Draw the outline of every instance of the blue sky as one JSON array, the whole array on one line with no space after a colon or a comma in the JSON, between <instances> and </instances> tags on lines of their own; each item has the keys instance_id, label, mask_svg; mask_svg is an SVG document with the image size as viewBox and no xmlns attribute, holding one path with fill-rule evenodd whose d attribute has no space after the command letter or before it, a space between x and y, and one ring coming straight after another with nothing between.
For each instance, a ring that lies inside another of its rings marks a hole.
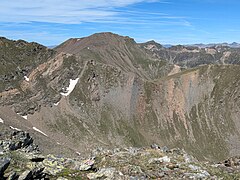
<instances>
[{"instance_id":1,"label":"blue sky","mask_svg":"<svg viewBox=\"0 0 240 180\"><path fill-rule=\"evenodd\" d=\"M112 32L132 37L138 42L144 42L152 39L163 44L182 44L205 43L232 42L240 42L240 1L236 0L136 0L40 0L36 1L28 0L21 0L15 1L5 0L1 0L0 21L0 36L4 36L13 39L23 39L29 41L35 41L45 45L55 45L60 43L71 37L82 37L90 35L97 32Z\"/></svg>"}]
</instances>

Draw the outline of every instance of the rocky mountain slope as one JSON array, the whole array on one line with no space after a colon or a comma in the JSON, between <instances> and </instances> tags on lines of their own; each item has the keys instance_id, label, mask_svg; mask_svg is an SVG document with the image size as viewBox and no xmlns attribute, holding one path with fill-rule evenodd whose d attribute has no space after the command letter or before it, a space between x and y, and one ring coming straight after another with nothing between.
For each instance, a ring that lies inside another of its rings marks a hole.
<instances>
[{"instance_id":1,"label":"rocky mountain slope","mask_svg":"<svg viewBox=\"0 0 240 180\"><path fill-rule=\"evenodd\" d=\"M17 87L17 82L24 79L24 76L27 76L28 73L39 65L47 61L47 59L51 57L55 54L54 51L50 50L43 46L39 44L35 43L29 43L25 41L21 40L16 41L12 41L2 37L0 37L0 56L1 58L0 81L4 83L0 83L0 92L13 89L16 85Z\"/></svg>"},{"instance_id":2,"label":"rocky mountain slope","mask_svg":"<svg viewBox=\"0 0 240 180\"><path fill-rule=\"evenodd\" d=\"M99 148L92 151L90 157L79 156L75 158L71 158L60 155L44 155L39 151L38 146L34 143L34 139L26 132L19 130L13 130L5 127L1 127L0 140L0 179L22 180L37 179L56 179L61 180L70 179L120 179L124 180L133 179L155 179L159 178L164 179L235 179L240 178L240 174L239 170L240 160L238 157L232 158L218 163L200 162L193 157L187 154L184 150L176 149L169 149L166 147L160 147L155 144L150 147L140 148L116 148L112 150L100 149Z\"/></svg>"},{"instance_id":3,"label":"rocky mountain slope","mask_svg":"<svg viewBox=\"0 0 240 180\"><path fill-rule=\"evenodd\" d=\"M160 60L148 54L141 48L138 45L132 38L119 36L115 34L109 33L98 33L86 38L76 39L70 39L55 48L56 51L68 53L76 55L80 60L85 61L89 61L93 60L100 63L113 66L119 68L123 71L127 73L131 72L142 78L147 79L155 79L166 75L172 68L172 66L168 64L165 59Z\"/></svg>"},{"instance_id":4,"label":"rocky mountain slope","mask_svg":"<svg viewBox=\"0 0 240 180\"><path fill-rule=\"evenodd\" d=\"M231 46L215 45L203 47L199 46L185 46L181 45L173 46L169 48L165 48L161 45L153 41L151 41L144 43L140 44L141 47L147 50L147 52L151 54L155 57L157 58L166 60L171 63L181 66L181 67L190 68L205 64L236 64L240 65L240 49L239 47L235 48L231 48Z\"/></svg>"},{"instance_id":5,"label":"rocky mountain slope","mask_svg":"<svg viewBox=\"0 0 240 180\"><path fill-rule=\"evenodd\" d=\"M133 39L110 33L99 33L86 38L70 39L53 50L45 48L40 53L51 52L48 56L41 56L42 60L31 66L31 61L26 61L27 73L19 75L19 79L11 89L12 80L2 82L3 89L0 93L0 114L3 124L30 132L36 140L43 153L54 153L65 152L70 155L76 153L87 154L97 147L112 148L118 147L122 148L132 146L139 147L148 146L154 143L164 146L184 148L188 152L199 159L222 160L231 156L239 155L240 137L239 127L240 107L240 69L238 55L240 50L222 47L218 49L211 48L201 49L180 46L165 48L154 42L150 42L143 44L137 44ZM27 55L25 51L16 51L17 55L9 58L8 62L14 65L19 56ZM39 56L31 56L33 62ZM0 46L3 53L5 47ZM36 44L29 44L32 48ZM6 63L3 68L7 69Z\"/></svg>"}]
</instances>

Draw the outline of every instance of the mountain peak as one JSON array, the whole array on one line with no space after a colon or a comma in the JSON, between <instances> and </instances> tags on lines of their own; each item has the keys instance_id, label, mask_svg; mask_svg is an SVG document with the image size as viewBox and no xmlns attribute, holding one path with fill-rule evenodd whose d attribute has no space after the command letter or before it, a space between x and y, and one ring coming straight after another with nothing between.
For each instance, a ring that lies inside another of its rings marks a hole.
<instances>
[{"instance_id":1,"label":"mountain peak","mask_svg":"<svg viewBox=\"0 0 240 180\"><path fill-rule=\"evenodd\" d=\"M94 41L92 42L101 41L108 42L108 43L117 39L120 40L130 40L134 41L134 39L127 36L124 36L120 35L110 32L103 32L99 33L96 33L86 37L80 38L71 38L68 40L64 42L73 41L78 41L76 42L83 41Z\"/></svg>"},{"instance_id":2,"label":"mountain peak","mask_svg":"<svg viewBox=\"0 0 240 180\"><path fill-rule=\"evenodd\" d=\"M58 52L62 52L62 51L73 54L77 54L84 49L102 49L106 48L120 46L121 48L124 44L128 43L132 44L136 44L136 42L131 38L127 36L123 36L109 32L105 32L101 33L96 33L92 35L86 37L80 38L72 38L64 42L60 45L55 48Z\"/></svg>"},{"instance_id":3,"label":"mountain peak","mask_svg":"<svg viewBox=\"0 0 240 180\"><path fill-rule=\"evenodd\" d=\"M140 46L145 48L146 49L150 50L155 49L160 49L164 48L162 45L153 40L151 40L144 43L141 43Z\"/></svg>"}]
</instances>

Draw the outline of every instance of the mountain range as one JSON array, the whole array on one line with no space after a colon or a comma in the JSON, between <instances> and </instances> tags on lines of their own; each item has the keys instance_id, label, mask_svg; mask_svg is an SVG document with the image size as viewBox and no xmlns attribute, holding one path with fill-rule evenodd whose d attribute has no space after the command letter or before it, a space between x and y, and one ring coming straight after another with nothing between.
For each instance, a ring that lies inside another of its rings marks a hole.
<instances>
[{"instance_id":1,"label":"mountain range","mask_svg":"<svg viewBox=\"0 0 240 180\"><path fill-rule=\"evenodd\" d=\"M15 41L0 37L0 54L1 62L0 81L0 111L1 125L8 126L30 132L43 152L47 153L86 154L95 148L127 147L131 146L138 147L148 146L155 143L164 146L184 148L189 153L202 160L222 160L231 156L240 155L240 125L239 121L240 113L240 48L234 44L234 47L222 45L205 46L199 45L188 46L178 45L167 48L153 41L142 43L136 43L132 38L111 33L98 33L87 37L70 39L51 49L37 43L31 43L21 40Z\"/></svg>"},{"instance_id":2,"label":"mountain range","mask_svg":"<svg viewBox=\"0 0 240 180\"><path fill-rule=\"evenodd\" d=\"M225 46L233 48L239 48L240 46L240 44L236 42L232 42L234 43L217 43L203 44L198 44L188 45L191 46L202 47L202 48L206 47L221 46Z\"/></svg>"}]
</instances>

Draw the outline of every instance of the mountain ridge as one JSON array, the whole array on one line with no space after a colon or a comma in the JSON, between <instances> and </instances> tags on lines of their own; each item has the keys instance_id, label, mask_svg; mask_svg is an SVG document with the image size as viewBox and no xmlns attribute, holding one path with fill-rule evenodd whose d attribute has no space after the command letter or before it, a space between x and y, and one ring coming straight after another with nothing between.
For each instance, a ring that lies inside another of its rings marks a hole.
<instances>
[{"instance_id":1,"label":"mountain ridge","mask_svg":"<svg viewBox=\"0 0 240 180\"><path fill-rule=\"evenodd\" d=\"M201 159L220 159L239 154L238 145L240 140L238 127L239 107L239 89L240 85L238 50L229 48L213 49L221 51L213 55L211 49L202 49L180 46L165 48L152 41L152 42L137 44L133 39L110 33L101 33L84 38L68 40L54 49L50 57L48 56L29 68L26 79L22 73L19 77L20 81L9 90L2 89L0 103L0 115L9 125L14 127L16 120L18 128L29 130L34 133L45 151L49 152L48 146L44 141L53 143L59 142L66 151L86 153L99 146L110 147L147 146L154 143L167 146L184 148L190 153ZM76 86L68 96L63 96L70 84L71 80L77 80ZM48 137L35 132L33 126L45 133ZM8 89L10 81L3 84ZM25 51L17 51L20 55L24 55ZM228 52L237 55L232 57ZM15 63L10 57L9 62ZM20 116L27 116L26 120ZM26 126L21 124L26 121ZM225 55L225 59L220 59ZM31 60L26 62L31 64ZM11 49L7 50L11 53Z\"/></svg>"}]
</instances>

